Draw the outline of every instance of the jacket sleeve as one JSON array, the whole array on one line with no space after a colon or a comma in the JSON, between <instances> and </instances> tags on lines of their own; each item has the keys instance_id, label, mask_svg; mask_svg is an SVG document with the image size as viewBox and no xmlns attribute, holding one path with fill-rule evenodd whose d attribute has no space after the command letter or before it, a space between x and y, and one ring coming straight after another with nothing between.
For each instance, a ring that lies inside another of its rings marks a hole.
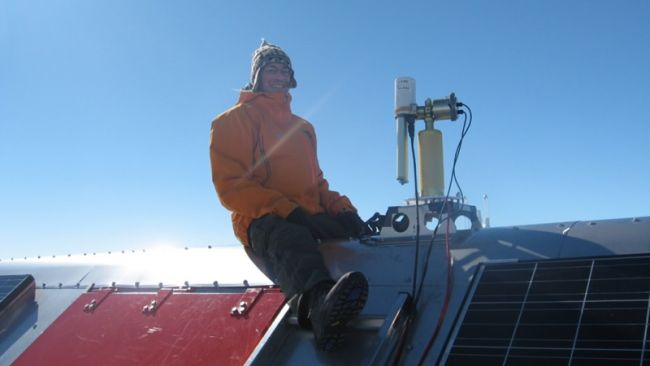
<instances>
[{"instance_id":1,"label":"jacket sleeve","mask_svg":"<svg viewBox=\"0 0 650 366\"><path fill-rule=\"evenodd\" d=\"M318 163L318 159L315 159L317 164L318 178L318 186L319 196L321 204L329 215L335 216L343 212L348 211L358 212L352 204L348 197L342 195L335 191L330 190L328 181L324 177L324 175ZM314 154L316 154L317 148L317 142L315 133L312 126L310 124L314 145Z\"/></svg>"},{"instance_id":2,"label":"jacket sleeve","mask_svg":"<svg viewBox=\"0 0 650 366\"><path fill-rule=\"evenodd\" d=\"M348 211L358 212L352 204L347 196L341 195L338 192L329 190L329 185L327 181L323 176L322 170L320 171L319 188L319 192L321 204L326 210L329 215L335 216L343 212Z\"/></svg>"},{"instance_id":3,"label":"jacket sleeve","mask_svg":"<svg viewBox=\"0 0 650 366\"><path fill-rule=\"evenodd\" d=\"M246 114L241 111L230 111L223 114L213 121L210 136L210 155L212 179L219 198L224 207L241 215L252 218L258 218L266 214L274 214L284 218L298 205L291 201L278 191L266 188L257 180L254 174L254 134L251 122Z\"/></svg>"}]
</instances>

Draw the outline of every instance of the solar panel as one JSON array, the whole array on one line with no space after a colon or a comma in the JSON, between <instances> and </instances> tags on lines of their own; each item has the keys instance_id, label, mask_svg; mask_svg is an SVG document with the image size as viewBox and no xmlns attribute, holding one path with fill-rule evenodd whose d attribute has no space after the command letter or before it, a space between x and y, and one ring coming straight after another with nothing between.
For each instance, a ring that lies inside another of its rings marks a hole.
<instances>
[{"instance_id":1,"label":"solar panel","mask_svg":"<svg viewBox=\"0 0 650 366\"><path fill-rule=\"evenodd\" d=\"M484 264L479 269L447 345L439 363L449 365L601 365L650 365L648 320L650 315L650 255L642 255L511 263Z\"/></svg>"},{"instance_id":2,"label":"solar panel","mask_svg":"<svg viewBox=\"0 0 650 366\"><path fill-rule=\"evenodd\" d=\"M0 275L0 335L6 330L18 313L19 314L26 304L33 302L35 297L35 287L34 278L30 275Z\"/></svg>"}]
</instances>

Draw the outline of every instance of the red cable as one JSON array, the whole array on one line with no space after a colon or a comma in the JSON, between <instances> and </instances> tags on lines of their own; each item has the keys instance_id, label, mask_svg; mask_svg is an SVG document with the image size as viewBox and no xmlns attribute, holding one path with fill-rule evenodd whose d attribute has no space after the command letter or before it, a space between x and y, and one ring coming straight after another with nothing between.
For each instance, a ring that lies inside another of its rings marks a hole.
<instances>
[{"instance_id":1,"label":"red cable","mask_svg":"<svg viewBox=\"0 0 650 366\"><path fill-rule=\"evenodd\" d=\"M449 209L448 209L447 226L445 236L445 249L447 261L447 284L445 298L443 306L439 315L435 330L428 342L424 352L418 362L418 365L423 365L426 358L434 342L438 335L447 312L452 288L452 260L450 252L449 237L450 222Z\"/></svg>"}]
</instances>

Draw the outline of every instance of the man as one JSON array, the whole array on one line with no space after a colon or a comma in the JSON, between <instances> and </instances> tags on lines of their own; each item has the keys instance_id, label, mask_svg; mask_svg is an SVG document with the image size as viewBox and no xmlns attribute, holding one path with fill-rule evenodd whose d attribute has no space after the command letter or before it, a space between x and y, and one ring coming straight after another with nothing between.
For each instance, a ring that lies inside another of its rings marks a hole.
<instances>
[{"instance_id":1,"label":"man","mask_svg":"<svg viewBox=\"0 0 650 366\"><path fill-rule=\"evenodd\" d=\"M348 198L330 190L317 161L316 137L312 124L291 113L289 89L297 86L290 59L282 49L263 40L262 44L253 54L250 83L242 90L236 105L220 115L212 122L210 152L213 182L221 203L232 212L233 227L236 235L252 256L262 258L267 273L272 272L274 281L281 287L287 299L298 298L298 309L306 309L318 347L327 351L335 349L342 343L346 324L362 311L368 295L368 286L365 276L359 272L349 272L335 282L329 274L318 248L318 242L325 239L359 237L365 234L366 227Z\"/></svg>"}]
</instances>

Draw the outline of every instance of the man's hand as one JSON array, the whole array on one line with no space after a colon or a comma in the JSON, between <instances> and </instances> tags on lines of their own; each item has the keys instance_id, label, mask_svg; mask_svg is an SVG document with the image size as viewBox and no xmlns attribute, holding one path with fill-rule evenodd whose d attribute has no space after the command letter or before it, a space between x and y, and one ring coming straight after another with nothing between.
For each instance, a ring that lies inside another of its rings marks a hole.
<instances>
[{"instance_id":1,"label":"man's hand","mask_svg":"<svg viewBox=\"0 0 650 366\"><path fill-rule=\"evenodd\" d=\"M344 226L350 237L357 238L371 234L371 231L367 224L358 216L358 214L352 211L346 211L339 214L336 218L339 223Z\"/></svg>"},{"instance_id":2,"label":"man's hand","mask_svg":"<svg viewBox=\"0 0 650 366\"><path fill-rule=\"evenodd\" d=\"M305 210L300 207L296 207L287 217L286 220L291 223L303 226L309 229L314 239L323 239L342 238L346 237L346 227L338 220L333 219L329 215L325 214L310 215Z\"/></svg>"}]
</instances>

